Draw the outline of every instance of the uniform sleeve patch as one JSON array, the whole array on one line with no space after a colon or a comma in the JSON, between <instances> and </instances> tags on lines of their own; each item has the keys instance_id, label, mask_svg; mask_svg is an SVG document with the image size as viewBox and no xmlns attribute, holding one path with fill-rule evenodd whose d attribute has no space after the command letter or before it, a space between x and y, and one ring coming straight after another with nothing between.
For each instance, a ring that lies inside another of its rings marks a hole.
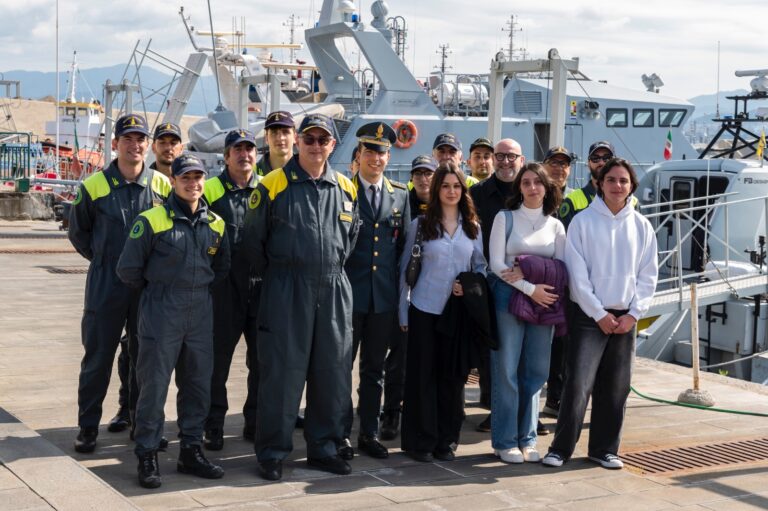
<instances>
[{"instance_id":1,"label":"uniform sleeve patch","mask_svg":"<svg viewBox=\"0 0 768 511\"><path fill-rule=\"evenodd\" d=\"M82 189L80 188L78 188L75 198L73 201L72 205L75 206L79 204L82 200Z\"/></svg>"},{"instance_id":2,"label":"uniform sleeve patch","mask_svg":"<svg viewBox=\"0 0 768 511\"><path fill-rule=\"evenodd\" d=\"M137 220L134 224L131 230L130 234L130 238L135 239L140 238L143 234L145 229L143 221Z\"/></svg>"},{"instance_id":3,"label":"uniform sleeve patch","mask_svg":"<svg viewBox=\"0 0 768 511\"><path fill-rule=\"evenodd\" d=\"M558 213L561 219L562 218L566 217L570 212L570 208L571 210L570 204L568 201L564 201L561 205Z\"/></svg>"},{"instance_id":4,"label":"uniform sleeve patch","mask_svg":"<svg viewBox=\"0 0 768 511\"><path fill-rule=\"evenodd\" d=\"M255 209L260 205L261 201L261 192L257 187L252 193L250 197L249 204L249 208L251 209Z\"/></svg>"},{"instance_id":5,"label":"uniform sleeve patch","mask_svg":"<svg viewBox=\"0 0 768 511\"><path fill-rule=\"evenodd\" d=\"M349 222L351 223L353 219L352 215L347 213L340 213L339 215L339 219L342 221Z\"/></svg>"}]
</instances>

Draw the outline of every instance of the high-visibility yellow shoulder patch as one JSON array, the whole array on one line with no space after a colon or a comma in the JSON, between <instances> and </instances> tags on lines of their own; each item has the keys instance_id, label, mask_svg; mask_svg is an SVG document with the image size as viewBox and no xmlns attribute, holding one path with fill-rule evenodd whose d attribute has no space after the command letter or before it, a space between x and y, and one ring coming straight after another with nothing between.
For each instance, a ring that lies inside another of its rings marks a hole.
<instances>
[{"instance_id":1,"label":"high-visibility yellow shoulder patch","mask_svg":"<svg viewBox=\"0 0 768 511\"><path fill-rule=\"evenodd\" d=\"M206 200L209 205L213 204L215 202L225 195L226 191L219 177L218 176L205 181L204 186L204 195Z\"/></svg>"},{"instance_id":2,"label":"high-visibility yellow shoulder patch","mask_svg":"<svg viewBox=\"0 0 768 511\"><path fill-rule=\"evenodd\" d=\"M149 210L143 212L139 215L146 218L152 230L156 234L169 230L173 227L173 221L170 217L166 208L162 206L156 206Z\"/></svg>"},{"instance_id":3,"label":"high-visibility yellow shoulder patch","mask_svg":"<svg viewBox=\"0 0 768 511\"><path fill-rule=\"evenodd\" d=\"M209 210L209 224L210 228L216 232L221 236L223 236L226 227L225 222L222 217L213 212Z\"/></svg>"},{"instance_id":4,"label":"high-visibility yellow shoulder patch","mask_svg":"<svg viewBox=\"0 0 768 511\"><path fill-rule=\"evenodd\" d=\"M589 204L589 201L584 193L582 189L577 189L570 193L567 197L571 202L575 211L579 211L586 208Z\"/></svg>"},{"instance_id":5,"label":"high-visibility yellow shoulder patch","mask_svg":"<svg viewBox=\"0 0 768 511\"><path fill-rule=\"evenodd\" d=\"M357 200L357 190L352 181L344 175L337 173L337 177L339 185L350 197L353 200Z\"/></svg>"},{"instance_id":6,"label":"high-visibility yellow shoulder patch","mask_svg":"<svg viewBox=\"0 0 768 511\"><path fill-rule=\"evenodd\" d=\"M288 185L288 181L284 171L281 167L272 171L261 179L260 185L264 187L267 190L270 200L274 200L277 195L286 189Z\"/></svg>"},{"instance_id":7,"label":"high-visibility yellow shoulder patch","mask_svg":"<svg viewBox=\"0 0 768 511\"><path fill-rule=\"evenodd\" d=\"M467 176L466 179L466 184L467 188L469 188L479 183L478 179L472 176Z\"/></svg>"},{"instance_id":8,"label":"high-visibility yellow shoulder patch","mask_svg":"<svg viewBox=\"0 0 768 511\"><path fill-rule=\"evenodd\" d=\"M96 172L83 181L83 186L92 200L96 200L102 197L109 195L111 189L106 177L103 172Z\"/></svg>"},{"instance_id":9,"label":"high-visibility yellow shoulder patch","mask_svg":"<svg viewBox=\"0 0 768 511\"><path fill-rule=\"evenodd\" d=\"M152 190L158 194L166 198L170 195L172 188L170 181L167 177L158 171L154 171L152 179L151 186Z\"/></svg>"}]
</instances>

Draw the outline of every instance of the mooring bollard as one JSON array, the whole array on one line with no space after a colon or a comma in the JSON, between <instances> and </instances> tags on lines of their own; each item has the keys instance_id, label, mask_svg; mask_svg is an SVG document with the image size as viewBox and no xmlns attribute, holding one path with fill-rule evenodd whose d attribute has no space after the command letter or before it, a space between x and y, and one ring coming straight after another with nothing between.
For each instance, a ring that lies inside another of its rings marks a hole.
<instances>
[{"instance_id":1,"label":"mooring bollard","mask_svg":"<svg viewBox=\"0 0 768 511\"><path fill-rule=\"evenodd\" d=\"M700 390L700 365L699 350L698 317L697 284L694 282L690 284L690 299L691 305L690 310L691 332L692 359L693 381L693 388L682 392L678 397L678 402L710 407L716 403L708 392Z\"/></svg>"}]
</instances>

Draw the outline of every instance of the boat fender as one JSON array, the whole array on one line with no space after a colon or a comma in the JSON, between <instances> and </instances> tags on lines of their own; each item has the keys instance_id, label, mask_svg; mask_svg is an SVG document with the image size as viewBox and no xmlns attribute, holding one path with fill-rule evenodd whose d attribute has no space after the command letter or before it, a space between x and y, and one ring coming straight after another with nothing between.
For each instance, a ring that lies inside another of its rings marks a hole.
<instances>
[{"instance_id":1,"label":"boat fender","mask_svg":"<svg viewBox=\"0 0 768 511\"><path fill-rule=\"evenodd\" d=\"M393 124L392 129L395 131L397 139L395 143L395 146L402 149L406 149L412 146L418 140L418 130L414 122L404 119L400 119Z\"/></svg>"}]
</instances>

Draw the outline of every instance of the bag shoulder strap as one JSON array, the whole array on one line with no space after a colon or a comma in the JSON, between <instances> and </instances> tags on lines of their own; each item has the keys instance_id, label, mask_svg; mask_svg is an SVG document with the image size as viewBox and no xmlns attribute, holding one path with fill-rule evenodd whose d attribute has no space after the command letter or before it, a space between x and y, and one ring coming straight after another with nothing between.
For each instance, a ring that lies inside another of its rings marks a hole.
<instances>
[{"instance_id":1,"label":"bag shoulder strap","mask_svg":"<svg viewBox=\"0 0 768 511\"><path fill-rule=\"evenodd\" d=\"M512 211L508 209L504 210L505 216L505 241L509 241L508 240L513 229L513 218Z\"/></svg>"},{"instance_id":2,"label":"bag shoulder strap","mask_svg":"<svg viewBox=\"0 0 768 511\"><path fill-rule=\"evenodd\" d=\"M416 232L414 244L419 246L421 247L423 239L422 226L422 218L420 215L417 220Z\"/></svg>"}]
</instances>

